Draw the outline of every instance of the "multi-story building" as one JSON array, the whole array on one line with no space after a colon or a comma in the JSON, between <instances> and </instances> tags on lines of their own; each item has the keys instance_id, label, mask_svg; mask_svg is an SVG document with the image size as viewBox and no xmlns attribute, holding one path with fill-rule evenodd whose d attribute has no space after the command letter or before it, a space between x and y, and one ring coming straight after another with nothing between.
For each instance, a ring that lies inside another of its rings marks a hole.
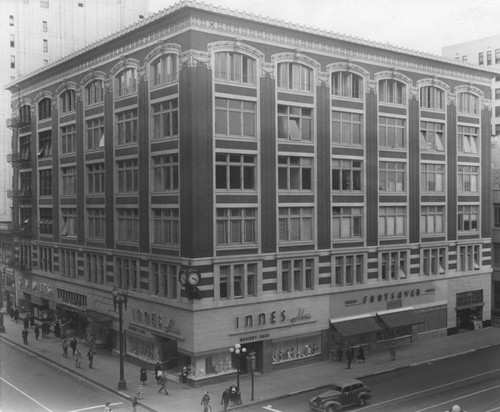
<instances>
[{"instance_id":1,"label":"multi-story building","mask_svg":"<svg viewBox=\"0 0 500 412\"><path fill-rule=\"evenodd\" d=\"M88 0L3 0L0 21L2 28L0 47L0 126L0 221L11 221L11 197L18 195L12 191L12 169L10 163L5 162L7 155L11 155L10 139L11 133L7 126L14 127L18 124L10 118L11 111L10 102L11 93L3 89L5 85L19 77L47 64L108 35L148 15L149 0L142 1L128 0L103 2ZM10 91L15 94L16 90Z\"/></svg>"},{"instance_id":2,"label":"multi-story building","mask_svg":"<svg viewBox=\"0 0 500 412\"><path fill-rule=\"evenodd\" d=\"M36 316L56 316L66 323L65 331L107 342L107 331L117 329L111 290L128 290L128 307L124 313L125 349L127 356L150 362L174 360L191 365L193 381L234 372L229 348L238 342L257 354L257 368L260 372L328 356L331 344L369 345L373 351L395 340L409 342L489 324L491 318L490 113L492 72L459 62L187 1L171 7L126 30L12 82L14 115L24 119L26 126L14 130L13 141L21 162L14 178L22 195L15 205L16 240L23 269L16 272L19 295Z\"/></svg>"}]
</instances>

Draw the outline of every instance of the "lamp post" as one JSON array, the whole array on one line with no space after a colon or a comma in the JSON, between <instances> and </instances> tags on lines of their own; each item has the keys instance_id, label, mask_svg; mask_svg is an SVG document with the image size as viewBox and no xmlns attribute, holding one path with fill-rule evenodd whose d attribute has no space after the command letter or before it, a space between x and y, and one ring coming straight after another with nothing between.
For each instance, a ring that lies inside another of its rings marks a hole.
<instances>
[{"instance_id":1,"label":"lamp post","mask_svg":"<svg viewBox=\"0 0 500 412\"><path fill-rule=\"evenodd\" d=\"M237 384L237 389L238 393L240 391L239 386L240 364L240 356L244 355L245 354L247 350L238 343L229 349L230 352L236 356L236 360Z\"/></svg>"},{"instance_id":2,"label":"lamp post","mask_svg":"<svg viewBox=\"0 0 500 412\"><path fill-rule=\"evenodd\" d=\"M256 353L253 351L249 353L248 358L250 366L251 374L251 401L254 401L254 374L256 367Z\"/></svg>"},{"instance_id":3,"label":"lamp post","mask_svg":"<svg viewBox=\"0 0 500 412\"><path fill-rule=\"evenodd\" d=\"M112 292L114 308L115 312L118 305L119 323L119 333L120 369L120 373L118 385L118 390L125 390L127 387L126 382L124 378L124 358L123 327L123 306L125 306L125 311L127 308L128 290L126 289L122 292L118 292L115 286Z\"/></svg>"}]
</instances>

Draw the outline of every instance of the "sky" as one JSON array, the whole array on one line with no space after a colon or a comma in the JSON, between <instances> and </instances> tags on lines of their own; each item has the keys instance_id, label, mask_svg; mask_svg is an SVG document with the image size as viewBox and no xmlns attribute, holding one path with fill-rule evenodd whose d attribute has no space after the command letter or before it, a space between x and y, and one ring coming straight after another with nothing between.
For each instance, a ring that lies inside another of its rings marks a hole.
<instances>
[{"instance_id":1,"label":"sky","mask_svg":"<svg viewBox=\"0 0 500 412\"><path fill-rule=\"evenodd\" d=\"M434 54L440 56L442 47L449 45L492 36L500 35L500 0L205 0L204 3L290 22L374 41ZM178 2L171 0L150 0L150 11L158 11Z\"/></svg>"}]
</instances>

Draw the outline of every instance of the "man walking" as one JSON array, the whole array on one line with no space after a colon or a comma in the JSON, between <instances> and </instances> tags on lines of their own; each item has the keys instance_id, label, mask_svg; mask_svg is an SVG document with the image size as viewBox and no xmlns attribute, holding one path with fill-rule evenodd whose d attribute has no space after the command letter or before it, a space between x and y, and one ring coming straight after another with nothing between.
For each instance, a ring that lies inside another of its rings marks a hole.
<instances>
[{"instance_id":1,"label":"man walking","mask_svg":"<svg viewBox=\"0 0 500 412\"><path fill-rule=\"evenodd\" d=\"M25 327L25 329L23 329L22 333L23 343L26 345L28 345L28 331Z\"/></svg>"},{"instance_id":2,"label":"man walking","mask_svg":"<svg viewBox=\"0 0 500 412\"><path fill-rule=\"evenodd\" d=\"M354 351L351 345L347 349L346 353L347 365L347 369L351 369L351 364L354 358Z\"/></svg>"},{"instance_id":3,"label":"man walking","mask_svg":"<svg viewBox=\"0 0 500 412\"><path fill-rule=\"evenodd\" d=\"M211 412L211 407L209 404L210 400L210 396L209 391L206 391L202 398L201 403L202 406L203 404L203 412Z\"/></svg>"},{"instance_id":4,"label":"man walking","mask_svg":"<svg viewBox=\"0 0 500 412\"><path fill-rule=\"evenodd\" d=\"M75 364L76 368L80 368L81 366L81 353L77 350L76 349L75 356Z\"/></svg>"},{"instance_id":5,"label":"man walking","mask_svg":"<svg viewBox=\"0 0 500 412\"><path fill-rule=\"evenodd\" d=\"M68 348L69 346L66 339L64 339L62 343L63 355L63 357L67 358L68 356Z\"/></svg>"},{"instance_id":6,"label":"man walking","mask_svg":"<svg viewBox=\"0 0 500 412\"><path fill-rule=\"evenodd\" d=\"M87 356L89 364L89 369L92 369L93 367L93 360L94 354L90 348L87 354Z\"/></svg>"},{"instance_id":7,"label":"man walking","mask_svg":"<svg viewBox=\"0 0 500 412\"><path fill-rule=\"evenodd\" d=\"M34 331L36 340L38 340L40 333L40 329L38 325L39 324L35 325Z\"/></svg>"},{"instance_id":8,"label":"man walking","mask_svg":"<svg viewBox=\"0 0 500 412\"><path fill-rule=\"evenodd\" d=\"M162 389L165 393L165 395L169 395L166 388L167 382L167 377L165 373L162 373L161 377L159 382L161 386L158 392L159 393L161 393Z\"/></svg>"},{"instance_id":9,"label":"man walking","mask_svg":"<svg viewBox=\"0 0 500 412\"><path fill-rule=\"evenodd\" d=\"M72 356L75 356L75 352L77 347L77 342L76 338L73 338L70 343L70 346L72 350Z\"/></svg>"}]
</instances>

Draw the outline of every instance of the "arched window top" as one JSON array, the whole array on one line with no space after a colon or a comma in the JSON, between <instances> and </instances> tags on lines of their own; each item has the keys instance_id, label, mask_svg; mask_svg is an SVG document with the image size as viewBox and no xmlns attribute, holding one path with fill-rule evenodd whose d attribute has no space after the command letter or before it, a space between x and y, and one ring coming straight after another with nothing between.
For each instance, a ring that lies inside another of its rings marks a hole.
<instances>
[{"instance_id":1,"label":"arched window top","mask_svg":"<svg viewBox=\"0 0 500 412\"><path fill-rule=\"evenodd\" d=\"M412 80L407 76L395 70L386 70L388 71L383 71L375 73L374 76L375 81L378 82L385 79L391 79L399 82L404 84L406 86L411 86L412 84Z\"/></svg>"},{"instance_id":2,"label":"arched window top","mask_svg":"<svg viewBox=\"0 0 500 412\"><path fill-rule=\"evenodd\" d=\"M120 97L136 93L137 89L137 75L139 64L138 60L134 59L123 59L113 67L110 72L114 78L114 91L116 96Z\"/></svg>"},{"instance_id":3,"label":"arched window top","mask_svg":"<svg viewBox=\"0 0 500 412\"><path fill-rule=\"evenodd\" d=\"M463 89L456 88L456 102L457 112L460 114L474 115L476 116L480 114L480 103L481 99L480 95L476 92L475 93L471 92L469 88ZM476 90L480 92L477 88Z\"/></svg>"},{"instance_id":4,"label":"arched window top","mask_svg":"<svg viewBox=\"0 0 500 412\"><path fill-rule=\"evenodd\" d=\"M137 59L127 58L122 58L118 63L114 65L110 71L110 75L115 76L124 70L130 68L136 70L139 68L139 62Z\"/></svg>"},{"instance_id":5,"label":"arched window top","mask_svg":"<svg viewBox=\"0 0 500 412\"><path fill-rule=\"evenodd\" d=\"M446 97L450 92L450 87L445 83L437 79L434 78L430 79L423 79L418 81L417 85L419 89L420 105L421 108L444 111L446 107Z\"/></svg>"},{"instance_id":6,"label":"arched window top","mask_svg":"<svg viewBox=\"0 0 500 412\"><path fill-rule=\"evenodd\" d=\"M67 113L75 110L76 98L76 93L74 89L67 89L60 93L59 96L59 109L61 113Z\"/></svg>"},{"instance_id":7,"label":"arched window top","mask_svg":"<svg viewBox=\"0 0 500 412\"><path fill-rule=\"evenodd\" d=\"M355 74L365 79L369 79L369 72L361 67L357 65L350 62L339 62L337 63L333 63L326 66L327 72L331 73L340 71L345 72L350 72Z\"/></svg>"},{"instance_id":8,"label":"arched window top","mask_svg":"<svg viewBox=\"0 0 500 412\"><path fill-rule=\"evenodd\" d=\"M52 99L49 97L44 97L39 100L37 104L38 112L38 118L39 120L43 120L51 117Z\"/></svg>"},{"instance_id":9,"label":"arched window top","mask_svg":"<svg viewBox=\"0 0 500 412\"><path fill-rule=\"evenodd\" d=\"M56 95L61 95L64 91L69 90L73 90L73 91L77 89L77 85L75 82L69 81L67 81L63 83L56 89Z\"/></svg>"},{"instance_id":10,"label":"arched window top","mask_svg":"<svg viewBox=\"0 0 500 412\"><path fill-rule=\"evenodd\" d=\"M104 82L106 78L106 74L104 73L105 72L92 70L82 79L80 83L80 87L84 87L88 86L89 83L94 81L96 80L100 80Z\"/></svg>"},{"instance_id":11,"label":"arched window top","mask_svg":"<svg viewBox=\"0 0 500 412\"><path fill-rule=\"evenodd\" d=\"M31 104L25 102L19 107L18 111L19 123L22 125L27 125L31 123Z\"/></svg>"},{"instance_id":12,"label":"arched window top","mask_svg":"<svg viewBox=\"0 0 500 412\"><path fill-rule=\"evenodd\" d=\"M146 63L150 63L152 62L161 56L167 54L172 54L179 55L181 51L181 46L177 44L161 42L160 44L153 49L146 55L145 60Z\"/></svg>"},{"instance_id":13,"label":"arched window top","mask_svg":"<svg viewBox=\"0 0 500 412\"><path fill-rule=\"evenodd\" d=\"M178 81L179 61L179 55L181 51L181 46L177 44L171 43L160 42L160 44L148 53L144 61L149 64L150 82L152 86L158 86Z\"/></svg>"},{"instance_id":14,"label":"arched window top","mask_svg":"<svg viewBox=\"0 0 500 412\"><path fill-rule=\"evenodd\" d=\"M319 71L320 67L319 63L312 59L297 52L295 53L282 53L272 56L272 62L275 64L277 73L276 77L277 81L277 86L278 88L310 93L313 91L315 70Z\"/></svg>"},{"instance_id":15,"label":"arched window top","mask_svg":"<svg viewBox=\"0 0 500 412\"><path fill-rule=\"evenodd\" d=\"M340 62L327 65L327 70L330 74L331 86L331 94L335 96L356 99L363 99L365 79L369 78L369 72L359 66L351 64L350 62Z\"/></svg>"}]
</instances>

